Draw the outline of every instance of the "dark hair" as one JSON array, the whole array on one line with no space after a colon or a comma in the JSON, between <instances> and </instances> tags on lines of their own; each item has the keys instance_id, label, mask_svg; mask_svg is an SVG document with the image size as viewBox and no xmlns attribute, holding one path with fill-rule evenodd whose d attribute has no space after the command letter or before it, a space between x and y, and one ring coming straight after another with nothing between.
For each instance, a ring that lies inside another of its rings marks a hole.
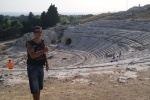
<instances>
[{"instance_id":1,"label":"dark hair","mask_svg":"<svg viewBox=\"0 0 150 100\"><path fill-rule=\"evenodd\" d=\"M34 28L34 32L36 29L41 29L42 31L42 27L38 26L35 26Z\"/></svg>"}]
</instances>

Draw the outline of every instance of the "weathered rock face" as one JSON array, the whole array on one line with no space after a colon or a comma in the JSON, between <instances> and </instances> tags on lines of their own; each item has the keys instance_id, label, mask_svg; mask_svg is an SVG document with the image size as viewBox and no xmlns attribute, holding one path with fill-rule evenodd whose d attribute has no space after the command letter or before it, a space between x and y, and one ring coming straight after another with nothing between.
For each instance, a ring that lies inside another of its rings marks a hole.
<instances>
[{"instance_id":1,"label":"weathered rock face","mask_svg":"<svg viewBox=\"0 0 150 100\"><path fill-rule=\"evenodd\" d=\"M20 46L25 45L26 41L30 40L34 38L33 33L28 33L24 34L18 41L16 41L15 45Z\"/></svg>"},{"instance_id":2,"label":"weathered rock face","mask_svg":"<svg viewBox=\"0 0 150 100\"><path fill-rule=\"evenodd\" d=\"M48 30L43 30L43 33L41 38L45 41L45 45L48 46L51 44L51 40L56 40L57 39L57 35L54 31ZM16 41L15 45L18 46L24 46L28 40L30 40L34 38L34 37L33 33L28 33L24 34L18 41Z\"/></svg>"}]
</instances>

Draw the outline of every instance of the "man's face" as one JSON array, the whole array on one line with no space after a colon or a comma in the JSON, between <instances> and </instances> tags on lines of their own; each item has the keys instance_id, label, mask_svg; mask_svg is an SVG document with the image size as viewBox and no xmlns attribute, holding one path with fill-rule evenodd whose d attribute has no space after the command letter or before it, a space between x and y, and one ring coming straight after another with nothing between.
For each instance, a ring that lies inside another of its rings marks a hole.
<instances>
[{"instance_id":1,"label":"man's face","mask_svg":"<svg viewBox=\"0 0 150 100\"><path fill-rule=\"evenodd\" d=\"M41 37L42 31L41 29L35 29L34 34L35 37Z\"/></svg>"}]
</instances>

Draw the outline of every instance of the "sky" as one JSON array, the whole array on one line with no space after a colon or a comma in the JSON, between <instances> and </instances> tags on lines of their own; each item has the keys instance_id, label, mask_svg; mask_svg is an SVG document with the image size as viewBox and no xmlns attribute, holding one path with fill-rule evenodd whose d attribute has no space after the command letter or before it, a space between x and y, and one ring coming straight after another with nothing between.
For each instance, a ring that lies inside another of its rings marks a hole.
<instances>
[{"instance_id":1,"label":"sky","mask_svg":"<svg viewBox=\"0 0 150 100\"><path fill-rule=\"evenodd\" d=\"M38 12L42 13L43 11L47 11L47 10L51 4L51 3L56 6L59 14L98 14L108 12L113 12L124 11L134 6L139 6L140 3L140 6L143 6L147 4L150 4L150 0L0 0L0 12Z\"/></svg>"}]
</instances>

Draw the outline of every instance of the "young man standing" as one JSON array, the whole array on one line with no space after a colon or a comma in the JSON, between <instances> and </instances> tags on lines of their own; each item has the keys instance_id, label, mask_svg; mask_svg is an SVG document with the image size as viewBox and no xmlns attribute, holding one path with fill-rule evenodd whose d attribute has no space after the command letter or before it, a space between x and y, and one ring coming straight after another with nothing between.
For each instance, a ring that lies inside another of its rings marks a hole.
<instances>
[{"instance_id":1,"label":"young man standing","mask_svg":"<svg viewBox=\"0 0 150 100\"><path fill-rule=\"evenodd\" d=\"M44 89L43 88L44 71L44 66L46 66L46 70L47 72L49 68L46 55L46 52L48 52L48 46L47 48L44 44L44 42L42 39L41 41L42 29L40 26L36 26L34 29L34 39L33 39L29 41L27 41L27 57L28 55L27 64L27 70L28 74L29 82L31 93L32 95L33 93L33 99L36 100L40 100L40 90Z\"/></svg>"}]
</instances>

